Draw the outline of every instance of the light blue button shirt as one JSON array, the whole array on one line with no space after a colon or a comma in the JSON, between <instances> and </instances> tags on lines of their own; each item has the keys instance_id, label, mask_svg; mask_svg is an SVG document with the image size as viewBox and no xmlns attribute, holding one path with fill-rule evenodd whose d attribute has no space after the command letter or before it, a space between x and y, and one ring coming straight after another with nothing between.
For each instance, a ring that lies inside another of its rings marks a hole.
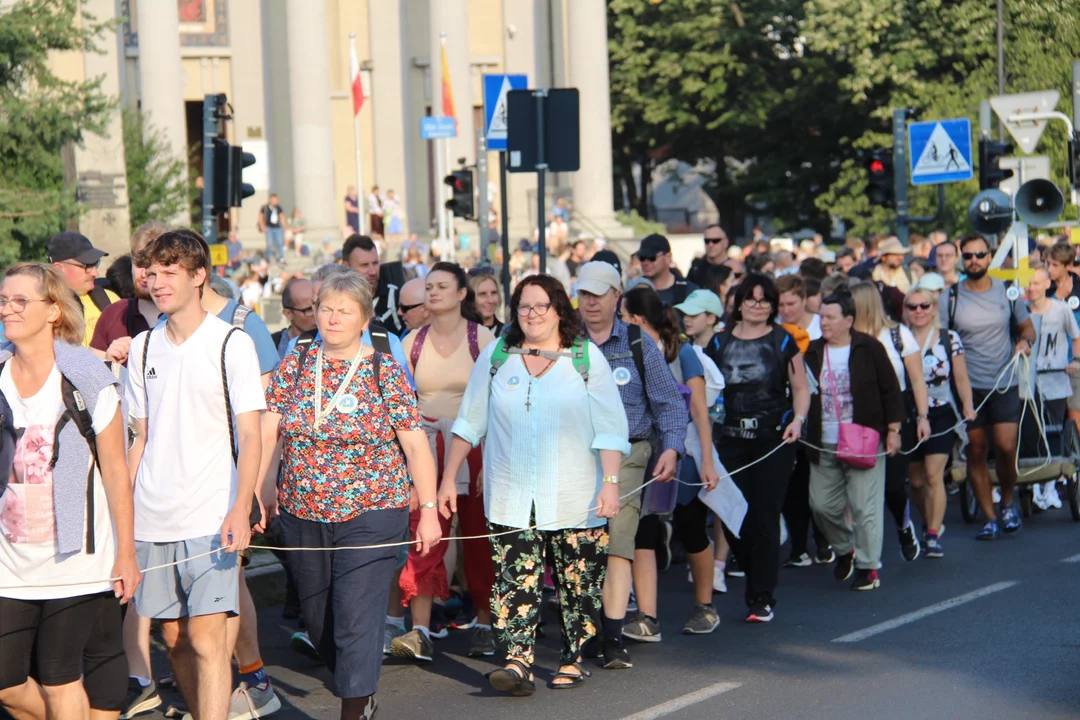
<instances>
[{"instance_id":1,"label":"light blue button shirt","mask_svg":"<svg viewBox=\"0 0 1080 720\"><path fill-rule=\"evenodd\" d=\"M400 341L392 332L387 332L392 357L404 370L411 387L415 390L416 386L408 365L407 359ZM371 346L371 337L369 331L366 329L361 339L362 344ZM290 340L286 353L287 354L294 349L299 336ZM315 340L321 340L321 334L317 332Z\"/></svg>"},{"instance_id":2,"label":"light blue button shirt","mask_svg":"<svg viewBox=\"0 0 1080 720\"><path fill-rule=\"evenodd\" d=\"M599 450L611 450L630 455L627 418L610 366L597 346L590 341L588 347L590 368L587 386L569 357L561 357L542 378L530 378L520 355L511 354L492 379L490 375L491 357L496 344L487 345L474 365L452 433L476 446L484 438L484 496L486 516L490 522L514 528L530 527L530 515L535 505L535 522L543 530L602 526L606 521L593 512L603 480Z\"/></svg>"}]
</instances>

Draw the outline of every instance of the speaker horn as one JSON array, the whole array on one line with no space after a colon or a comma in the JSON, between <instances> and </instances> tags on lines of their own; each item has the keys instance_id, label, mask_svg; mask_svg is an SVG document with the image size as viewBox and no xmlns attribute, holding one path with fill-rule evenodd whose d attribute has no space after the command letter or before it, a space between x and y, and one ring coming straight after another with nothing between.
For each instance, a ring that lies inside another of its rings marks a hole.
<instances>
[{"instance_id":1,"label":"speaker horn","mask_svg":"<svg viewBox=\"0 0 1080 720\"><path fill-rule=\"evenodd\" d=\"M989 189L978 194L973 200L969 207L968 218L973 228L979 233L985 235L999 235L1007 231L1012 222L1013 216L1012 202L1007 194L997 189Z\"/></svg>"},{"instance_id":2,"label":"speaker horn","mask_svg":"<svg viewBox=\"0 0 1080 720\"><path fill-rule=\"evenodd\" d=\"M1058 187L1051 181L1044 179L1035 179L1025 183L1018 190L1015 197L1015 207L1018 218L1022 221L1034 227L1044 227L1054 222L1061 214L1064 208L1064 196Z\"/></svg>"}]
</instances>

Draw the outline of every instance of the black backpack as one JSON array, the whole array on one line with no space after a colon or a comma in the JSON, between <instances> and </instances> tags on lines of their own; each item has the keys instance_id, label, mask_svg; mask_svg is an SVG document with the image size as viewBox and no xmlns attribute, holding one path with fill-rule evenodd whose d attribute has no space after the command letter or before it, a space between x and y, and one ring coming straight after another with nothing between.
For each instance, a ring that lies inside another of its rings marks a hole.
<instances>
[{"instance_id":1,"label":"black backpack","mask_svg":"<svg viewBox=\"0 0 1080 720\"><path fill-rule=\"evenodd\" d=\"M381 325L375 322L371 322L368 328L372 343L372 347L379 353L388 355L392 354L389 338L389 332ZM295 344L299 354L294 380L298 380L308 351L318 333L318 329L312 329L299 335ZM375 376L377 384L379 379L379 364L375 361Z\"/></svg>"}]
</instances>

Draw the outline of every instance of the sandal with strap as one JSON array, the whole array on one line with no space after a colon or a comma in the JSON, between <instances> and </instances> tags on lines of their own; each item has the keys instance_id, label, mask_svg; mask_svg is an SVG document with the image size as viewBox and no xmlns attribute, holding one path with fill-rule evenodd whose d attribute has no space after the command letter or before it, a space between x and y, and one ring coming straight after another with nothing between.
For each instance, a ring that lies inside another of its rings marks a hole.
<instances>
[{"instance_id":1,"label":"sandal with strap","mask_svg":"<svg viewBox=\"0 0 1080 720\"><path fill-rule=\"evenodd\" d=\"M532 696L536 689L535 682L532 676L531 668L519 660L511 658L507 660L508 667L499 668L487 674L487 678L492 688L516 697Z\"/></svg>"},{"instance_id":2,"label":"sandal with strap","mask_svg":"<svg viewBox=\"0 0 1080 720\"><path fill-rule=\"evenodd\" d=\"M591 673L583 669L579 661L572 663L563 665L560 667L574 667L578 673L568 672L561 670L554 675L549 687L553 689L570 689L582 685L587 677L591 677ZM556 682L561 679L568 679L570 682Z\"/></svg>"}]
</instances>

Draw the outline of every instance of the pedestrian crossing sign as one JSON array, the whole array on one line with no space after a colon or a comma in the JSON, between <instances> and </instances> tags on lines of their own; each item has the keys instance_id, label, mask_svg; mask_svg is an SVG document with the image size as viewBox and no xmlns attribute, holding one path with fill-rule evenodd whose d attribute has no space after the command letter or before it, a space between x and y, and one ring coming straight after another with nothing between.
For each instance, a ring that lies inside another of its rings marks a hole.
<instances>
[{"instance_id":1,"label":"pedestrian crossing sign","mask_svg":"<svg viewBox=\"0 0 1080 720\"><path fill-rule=\"evenodd\" d=\"M969 118L952 119L912 123L908 125L912 185L937 184L970 180L973 176L971 125Z\"/></svg>"},{"instance_id":2,"label":"pedestrian crossing sign","mask_svg":"<svg viewBox=\"0 0 1080 720\"><path fill-rule=\"evenodd\" d=\"M510 90L520 90L527 89L528 82L526 75L500 75L483 75L485 134L488 150L495 151L505 151L507 147L508 125L508 116L507 95Z\"/></svg>"}]
</instances>

